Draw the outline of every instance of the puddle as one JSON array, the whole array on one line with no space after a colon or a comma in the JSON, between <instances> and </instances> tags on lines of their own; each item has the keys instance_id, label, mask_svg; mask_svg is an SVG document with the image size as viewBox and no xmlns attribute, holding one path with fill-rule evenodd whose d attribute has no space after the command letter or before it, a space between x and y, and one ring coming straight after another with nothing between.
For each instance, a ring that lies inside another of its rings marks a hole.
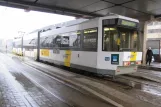
<instances>
[{"instance_id":1,"label":"puddle","mask_svg":"<svg viewBox=\"0 0 161 107\"><path fill-rule=\"evenodd\" d=\"M144 86L143 85L142 90L151 94L152 94L156 95L161 96L161 89L159 89L155 87Z\"/></svg>"}]
</instances>

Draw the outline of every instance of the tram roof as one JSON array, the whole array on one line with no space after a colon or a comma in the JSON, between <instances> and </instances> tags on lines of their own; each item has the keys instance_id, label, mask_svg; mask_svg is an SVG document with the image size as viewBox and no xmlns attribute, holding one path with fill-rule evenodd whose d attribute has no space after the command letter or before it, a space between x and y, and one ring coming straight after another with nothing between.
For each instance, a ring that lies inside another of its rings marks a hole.
<instances>
[{"instance_id":1,"label":"tram roof","mask_svg":"<svg viewBox=\"0 0 161 107\"><path fill-rule=\"evenodd\" d=\"M0 0L0 5L8 6L13 7L20 8L28 10L33 10L47 12L55 13L60 14L73 16L78 17L89 18L94 17L105 16L109 14L110 13L114 13L122 15L139 19L142 18L146 18L152 16L158 17L161 16L161 12L160 8L161 2L160 0Z\"/></svg>"},{"instance_id":2,"label":"tram roof","mask_svg":"<svg viewBox=\"0 0 161 107\"><path fill-rule=\"evenodd\" d=\"M89 21L89 19L75 19L77 20L73 20L69 21L56 24L51 25L41 28L40 28L28 33L28 34L32 34L38 32L39 31L44 32L54 29L66 27L71 26L85 22ZM102 17L100 18L107 19L113 19L118 18L127 20L137 22L139 23L139 20L128 17L123 16L116 14L112 14L106 17ZM97 19L99 18L94 18L94 20Z\"/></svg>"}]
</instances>

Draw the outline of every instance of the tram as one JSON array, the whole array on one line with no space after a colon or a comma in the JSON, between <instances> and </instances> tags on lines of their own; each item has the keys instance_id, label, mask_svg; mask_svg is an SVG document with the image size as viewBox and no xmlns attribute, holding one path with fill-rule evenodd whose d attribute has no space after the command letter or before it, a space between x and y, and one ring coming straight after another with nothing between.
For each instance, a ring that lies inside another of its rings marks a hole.
<instances>
[{"instance_id":1,"label":"tram","mask_svg":"<svg viewBox=\"0 0 161 107\"><path fill-rule=\"evenodd\" d=\"M138 35L139 21L135 19L130 18L118 15L113 15L109 16L103 17L81 21L75 20L75 24L67 24L63 26L43 32L38 32L24 36L23 40L24 40L23 44L24 50L24 56L30 57L36 60L39 56L39 60L48 62L73 68L79 69L90 72L103 75L111 75L113 76L123 74L132 73L137 71L137 66L141 64L142 57L142 53L139 49L139 39Z\"/></svg>"},{"instance_id":2,"label":"tram","mask_svg":"<svg viewBox=\"0 0 161 107\"><path fill-rule=\"evenodd\" d=\"M14 37L13 43L13 47L12 51L14 54L22 56L22 38L20 37L16 37L15 39Z\"/></svg>"}]
</instances>

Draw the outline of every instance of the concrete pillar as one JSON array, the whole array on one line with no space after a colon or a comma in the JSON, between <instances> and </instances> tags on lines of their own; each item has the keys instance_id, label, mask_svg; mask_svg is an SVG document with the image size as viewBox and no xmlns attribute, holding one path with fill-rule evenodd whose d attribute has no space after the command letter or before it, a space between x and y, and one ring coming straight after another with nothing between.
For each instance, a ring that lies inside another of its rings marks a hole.
<instances>
[{"instance_id":1,"label":"concrete pillar","mask_svg":"<svg viewBox=\"0 0 161 107\"><path fill-rule=\"evenodd\" d=\"M145 21L143 22L144 21L140 21L140 26L138 34L139 33L138 37L139 35L138 39L139 37L139 51L143 51L143 46L144 32L144 25Z\"/></svg>"},{"instance_id":2,"label":"concrete pillar","mask_svg":"<svg viewBox=\"0 0 161 107\"><path fill-rule=\"evenodd\" d=\"M144 24L144 30L143 43L143 65L146 65L146 54L147 48L146 50L147 37L147 26L148 22L146 21Z\"/></svg>"},{"instance_id":3,"label":"concrete pillar","mask_svg":"<svg viewBox=\"0 0 161 107\"><path fill-rule=\"evenodd\" d=\"M139 36L140 41L141 45L140 43L140 49L143 53L142 62L143 60L143 65L147 64L146 63L146 54L147 48L146 50L147 38L147 27L148 23L149 23L154 20L157 20L153 17L155 16L145 16L140 18L139 19L140 23Z\"/></svg>"}]
</instances>

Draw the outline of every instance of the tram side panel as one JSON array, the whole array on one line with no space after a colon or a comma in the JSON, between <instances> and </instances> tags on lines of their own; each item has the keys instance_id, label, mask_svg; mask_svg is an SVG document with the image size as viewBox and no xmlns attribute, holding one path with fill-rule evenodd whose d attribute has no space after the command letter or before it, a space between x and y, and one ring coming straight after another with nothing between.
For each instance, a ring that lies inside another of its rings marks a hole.
<instances>
[{"instance_id":1,"label":"tram side panel","mask_svg":"<svg viewBox=\"0 0 161 107\"><path fill-rule=\"evenodd\" d=\"M53 53L53 50L49 49L41 49L40 52L40 60L45 61L46 61L60 65L67 66L67 67L71 67L75 68L89 71L94 72L96 72L96 67L97 53L95 52L78 51L66 50L60 50L59 53Z\"/></svg>"},{"instance_id":2,"label":"tram side panel","mask_svg":"<svg viewBox=\"0 0 161 107\"><path fill-rule=\"evenodd\" d=\"M71 61L70 64L71 62L71 67L84 70L91 72L97 73L97 68L96 70L97 64L97 52L82 51L72 51L71 57Z\"/></svg>"},{"instance_id":3,"label":"tram side panel","mask_svg":"<svg viewBox=\"0 0 161 107\"><path fill-rule=\"evenodd\" d=\"M65 51L64 50L60 50L59 53L53 53L53 50L51 49L40 49L40 60L45 61L52 63L54 63L60 65L64 65L64 63L63 58L64 60L63 56L65 53Z\"/></svg>"}]
</instances>

